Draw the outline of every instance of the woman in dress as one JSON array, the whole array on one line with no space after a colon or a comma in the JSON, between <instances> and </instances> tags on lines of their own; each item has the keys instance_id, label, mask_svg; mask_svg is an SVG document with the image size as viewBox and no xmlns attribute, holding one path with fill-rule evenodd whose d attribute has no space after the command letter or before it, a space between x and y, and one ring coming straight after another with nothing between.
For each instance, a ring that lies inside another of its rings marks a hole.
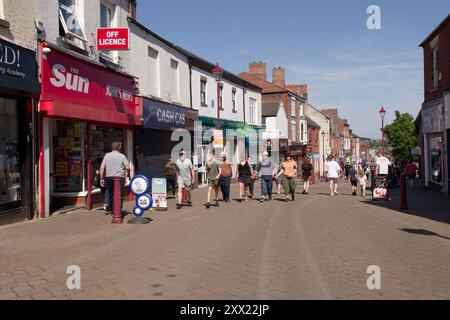
<instances>
[{"instance_id":1,"label":"woman in dress","mask_svg":"<svg viewBox=\"0 0 450 320\"><path fill-rule=\"evenodd\" d=\"M237 174L237 178L239 183L239 202L243 201L241 200L248 201L248 190L251 182L251 178L253 174L251 166L245 158L245 156L242 156L240 162L238 166Z\"/></svg>"}]
</instances>

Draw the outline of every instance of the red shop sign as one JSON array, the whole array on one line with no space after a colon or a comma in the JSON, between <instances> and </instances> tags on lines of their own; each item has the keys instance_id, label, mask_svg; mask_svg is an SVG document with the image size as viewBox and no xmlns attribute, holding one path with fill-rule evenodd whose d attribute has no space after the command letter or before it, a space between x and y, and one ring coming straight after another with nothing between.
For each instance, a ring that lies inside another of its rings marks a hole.
<instances>
[{"instance_id":1,"label":"red shop sign","mask_svg":"<svg viewBox=\"0 0 450 320\"><path fill-rule=\"evenodd\" d=\"M102 66L96 65L62 52L54 48L48 53L43 53L41 58L42 74L41 111L46 112L48 116L73 118L101 122L131 125L140 124L140 116L137 112L136 101L134 94L134 79L108 69Z\"/></svg>"},{"instance_id":2,"label":"red shop sign","mask_svg":"<svg viewBox=\"0 0 450 320\"><path fill-rule=\"evenodd\" d=\"M129 28L98 28L97 31L97 50L130 50L129 41Z\"/></svg>"}]
</instances>

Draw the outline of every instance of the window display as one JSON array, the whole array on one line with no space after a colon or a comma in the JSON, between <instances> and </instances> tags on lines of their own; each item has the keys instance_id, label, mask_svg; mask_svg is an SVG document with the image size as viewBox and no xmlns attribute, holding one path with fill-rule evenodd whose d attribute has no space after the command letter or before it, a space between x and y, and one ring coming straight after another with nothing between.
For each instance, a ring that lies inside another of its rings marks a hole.
<instances>
[{"instance_id":1,"label":"window display","mask_svg":"<svg viewBox=\"0 0 450 320\"><path fill-rule=\"evenodd\" d=\"M442 161L442 155L443 137L429 137L430 159L430 181L438 183L442 183L443 164Z\"/></svg>"},{"instance_id":2,"label":"window display","mask_svg":"<svg viewBox=\"0 0 450 320\"><path fill-rule=\"evenodd\" d=\"M83 132L83 126L81 122L66 120L54 120L52 125L53 165L53 192L57 193L74 192L83 192L83 152L82 148Z\"/></svg>"},{"instance_id":3,"label":"window display","mask_svg":"<svg viewBox=\"0 0 450 320\"><path fill-rule=\"evenodd\" d=\"M20 173L19 158L18 143L19 139L18 120L18 114L17 101L0 97L0 204L12 202L21 200L20 189Z\"/></svg>"}]
</instances>

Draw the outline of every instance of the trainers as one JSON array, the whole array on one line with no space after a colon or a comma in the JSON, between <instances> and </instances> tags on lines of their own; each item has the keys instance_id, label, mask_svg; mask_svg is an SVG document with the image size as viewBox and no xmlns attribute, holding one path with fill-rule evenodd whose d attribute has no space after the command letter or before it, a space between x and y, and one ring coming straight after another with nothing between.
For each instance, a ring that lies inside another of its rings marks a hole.
<instances>
[{"instance_id":1,"label":"trainers","mask_svg":"<svg viewBox=\"0 0 450 320\"><path fill-rule=\"evenodd\" d=\"M177 209L181 209L181 204L177 204L176 207Z\"/></svg>"},{"instance_id":2,"label":"trainers","mask_svg":"<svg viewBox=\"0 0 450 320\"><path fill-rule=\"evenodd\" d=\"M292 194L292 201L295 201L295 196L296 195Z\"/></svg>"},{"instance_id":3,"label":"trainers","mask_svg":"<svg viewBox=\"0 0 450 320\"><path fill-rule=\"evenodd\" d=\"M264 196L262 196L260 200L260 201L262 204L265 200Z\"/></svg>"},{"instance_id":4,"label":"trainers","mask_svg":"<svg viewBox=\"0 0 450 320\"><path fill-rule=\"evenodd\" d=\"M287 195L285 201L286 202L290 201L289 200L289 197Z\"/></svg>"},{"instance_id":5,"label":"trainers","mask_svg":"<svg viewBox=\"0 0 450 320\"><path fill-rule=\"evenodd\" d=\"M336 194L332 193L331 192L331 196L334 196Z\"/></svg>"},{"instance_id":6,"label":"trainers","mask_svg":"<svg viewBox=\"0 0 450 320\"><path fill-rule=\"evenodd\" d=\"M338 192L334 192L335 195L339 195L339 193Z\"/></svg>"},{"instance_id":7,"label":"trainers","mask_svg":"<svg viewBox=\"0 0 450 320\"><path fill-rule=\"evenodd\" d=\"M188 201L188 207L192 207L192 202L190 201Z\"/></svg>"},{"instance_id":8,"label":"trainers","mask_svg":"<svg viewBox=\"0 0 450 320\"><path fill-rule=\"evenodd\" d=\"M272 201L272 196L270 195L268 200L271 201Z\"/></svg>"},{"instance_id":9,"label":"trainers","mask_svg":"<svg viewBox=\"0 0 450 320\"><path fill-rule=\"evenodd\" d=\"M219 207L219 203L217 199L215 202L215 207Z\"/></svg>"},{"instance_id":10,"label":"trainers","mask_svg":"<svg viewBox=\"0 0 450 320\"><path fill-rule=\"evenodd\" d=\"M206 204L206 208L209 209L210 208L210 204L208 201Z\"/></svg>"},{"instance_id":11,"label":"trainers","mask_svg":"<svg viewBox=\"0 0 450 320\"><path fill-rule=\"evenodd\" d=\"M305 190L303 190L302 194L307 194Z\"/></svg>"}]
</instances>

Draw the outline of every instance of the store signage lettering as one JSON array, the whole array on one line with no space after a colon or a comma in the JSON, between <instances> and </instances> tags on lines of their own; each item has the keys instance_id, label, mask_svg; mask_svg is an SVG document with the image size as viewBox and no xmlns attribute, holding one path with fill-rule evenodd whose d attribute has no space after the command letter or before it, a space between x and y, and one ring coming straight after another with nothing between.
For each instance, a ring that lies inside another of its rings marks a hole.
<instances>
[{"instance_id":1,"label":"store signage lettering","mask_svg":"<svg viewBox=\"0 0 450 320\"><path fill-rule=\"evenodd\" d=\"M106 95L117 99L120 99L131 102L133 101L133 95L131 92L109 85L107 85L106 88Z\"/></svg>"},{"instance_id":2,"label":"store signage lettering","mask_svg":"<svg viewBox=\"0 0 450 320\"><path fill-rule=\"evenodd\" d=\"M66 72L66 68L60 64L55 64L52 68L52 73L54 77L50 78L50 81L52 85L58 88L64 87L68 90L75 91L82 93L89 94L89 79L82 77L78 75L78 70L74 68L69 69L73 72Z\"/></svg>"},{"instance_id":3,"label":"store signage lettering","mask_svg":"<svg viewBox=\"0 0 450 320\"><path fill-rule=\"evenodd\" d=\"M16 49L8 45L0 43L0 73L4 75L9 75L17 77L24 79L26 77L26 73L22 72L17 68L21 68L20 59L20 49L18 48Z\"/></svg>"},{"instance_id":4,"label":"store signage lettering","mask_svg":"<svg viewBox=\"0 0 450 320\"><path fill-rule=\"evenodd\" d=\"M153 129L170 130L177 128L186 128L189 120L192 116L188 113L190 112L184 108L169 104L158 101L148 99L144 99L144 127Z\"/></svg>"},{"instance_id":5,"label":"store signage lettering","mask_svg":"<svg viewBox=\"0 0 450 320\"><path fill-rule=\"evenodd\" d=\"M129 28L98 28L97 31L97 50L129 50Z\"/></svg>"}]
</instances>

